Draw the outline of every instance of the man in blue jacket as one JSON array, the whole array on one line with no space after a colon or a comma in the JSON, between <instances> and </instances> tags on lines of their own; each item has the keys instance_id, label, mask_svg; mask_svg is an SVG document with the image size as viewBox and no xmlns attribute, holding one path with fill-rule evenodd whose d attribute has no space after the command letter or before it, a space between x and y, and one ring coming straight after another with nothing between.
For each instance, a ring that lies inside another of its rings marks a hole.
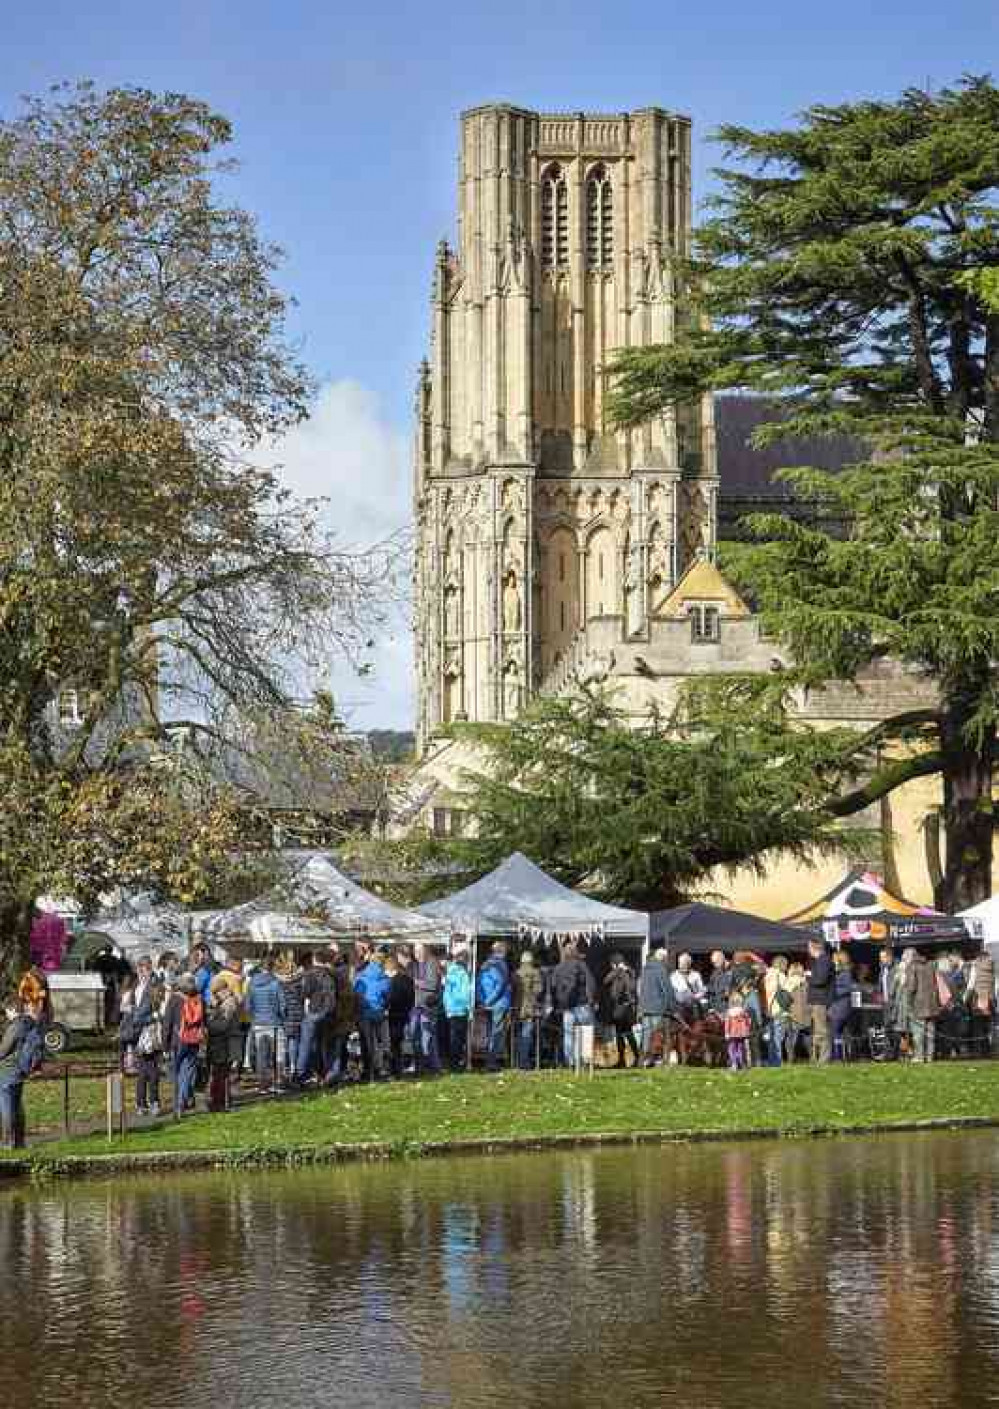
<instances>
[{"instance_id":1,"label":"man in blue jacket","mask_svg":"<svg viewBox=\"0 0 999 1409\"><path fill-rule=\"evenodd\" d=\"M286 1006L283 986L274 973L274 960L268 956L259 969L254 972L249 982L246 1005L251 1024L251 1038L258 1084L261 1090L270 1085L272 1089L277 1089L275 1061L279 1031L283 1030Z\"/></svg>"},{"instance_id":2,"label":"man in blue jacket","mask_svg":"<svg viewBox=\"0 0 999 1409\"><path fill-rule=\"evenodd\" d=\"M487 1056L487 1069L493 1073L501 1068L506 1051L512 998L511 978L506 956L508 947L502 942L493 944L490 956L479 971L477 983L477 1001L488 1017Z\"/></svg>"},{"instance_id":3,"label":"man in blue jacket","mask_svg":"<svg viewBox=\"0 0 999 1409\"><path fill-rule=\"evenodd\" d=\"M364 1080L371 1081L381 1078L385 1073L385 1056L388 1034L387 1012L391 981L384 968L388 952L380 950L372 955L356 976L353 986L359 1003L358 1027L361 1043Z\"/></svg>"}]
</instances>

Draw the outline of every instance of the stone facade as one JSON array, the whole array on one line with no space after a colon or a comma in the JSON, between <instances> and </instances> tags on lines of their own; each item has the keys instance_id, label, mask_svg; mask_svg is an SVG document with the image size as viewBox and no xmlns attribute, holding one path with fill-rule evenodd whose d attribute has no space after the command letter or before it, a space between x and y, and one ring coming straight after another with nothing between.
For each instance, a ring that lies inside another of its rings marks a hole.
<instances>
[{"instance_id":1,"label":"stone facade","mask_svg":"<svg viewBox=\"0 0 999 1409\"><path fill-rule=\"evenodd\" d=\"M434 277L432 350L418 384L415 482L418 739L422 749L439 726L458 719L489 720L511 718L579 646L591 624L614 618L623 637L639 640L680 574L714 539L717 484L710 399L632 432L612 432L603 416L607 357L616 348L668 343L685 311L676 301L673 261L688 249L690 230L690 120L656 109L612 115L540 114L495 104L462 115L458 246L438 248Z\"/></svg>"},{"instance_id":2,"label":"stone facade","mask_svg":"<svg viewBox=\"0 0 999 1409\"><path fill-rule=\"evenodd\" d=\"M630 433L610 431L603 412L606 358L616 348L668 343L687 312L677 298L672 262L690 246L690 120L655 108L614 115L540 114L494 104L462 116L458 246L440 245L434 269L432 351L418 378L415 449L417 741L421 757L389 825L393 835L420 823L446 833L461 824L464 771L484 763L468 742L434 738L450 721L511 719L533 693L570 691L581 680L605 680L615 688L617 703L640 719L652 705L668 709L683 681L700 674L781 670L788 662L712 562L720 506L713 406L709 398ZM861 728L931 697L924 681L886 662L853 685L813 692L797 702L802 716L818 727L848 722ZM940 800L936 780L922 780L857 820L881 830L889 878L919 901L930 897L922 824ZM774 857L764 879L754 870L707 879L707 887L746 909L776 916L791 913L833 883L845 863L832 857L810 870L791 858Z\"/></svg>"}]
</instances>

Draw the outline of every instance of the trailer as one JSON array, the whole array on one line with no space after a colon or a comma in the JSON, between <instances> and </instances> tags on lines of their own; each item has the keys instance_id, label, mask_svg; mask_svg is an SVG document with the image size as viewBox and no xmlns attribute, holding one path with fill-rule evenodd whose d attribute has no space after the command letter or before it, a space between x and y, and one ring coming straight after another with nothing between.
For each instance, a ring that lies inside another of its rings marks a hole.
<instances>
[{"instance_id":1,"label":"trailer","mask_svg":"<svg viewBox=\"0 0 999 1409\"><path fill-rule=\"evenodd\" d=\"M68 1050L75 1034L97 1034L105 1031L105 985L101 974L94 972L57 971L47 975L53 1012L52 1021L44 1033L47 1055L60 1055Z\"/></svg>"}]
</instances>

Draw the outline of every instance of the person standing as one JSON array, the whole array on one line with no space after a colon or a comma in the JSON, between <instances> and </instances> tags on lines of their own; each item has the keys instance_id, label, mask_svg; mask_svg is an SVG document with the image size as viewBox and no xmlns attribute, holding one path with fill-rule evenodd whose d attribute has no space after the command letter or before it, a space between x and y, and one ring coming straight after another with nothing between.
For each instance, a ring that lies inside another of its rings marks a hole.
<instances>
[{"instance_id":1,"label":"person standing","mask_svg":"<svg viewBox=\"0 0 999 1409\"><path fill-rule=\"evenodd\" d=\"M259 1090L276 1091L278 1033L283 1027L285 1011L284 992L280 981L275 974L273 957L267 955L260 967L251 976L248 988L246 1003L251 1025L251 1039L254 1055L254 1067Z\"/></svg>"},{"instance_id":2,"label":"person standing","mask_svg":"<svg viewBox=\"0 0 999 1409\"><path fill-rule=\"evenodd\" d=\"M359 1004L359 1028L364 1079L370 1082L385 1076L388 1001L391 982L385 970L388 952L379 949L368 961L354 979L354 988Z\"/></svg>"},{"instance_id":3,"label":"person standing","mask_svg":"<svg viewBox=\"0 0 999 1409\"><path fill-rule=\"evenodd\" d=\"M300 1084L309 1079L315 1070L323 1077L322 1064L324 1029L329 1022L335 1007L335 996L333 978L328 968L315 962L311 952L302 955L303 976L302 983L304 1007L296 1071L296 1082Z\"/></svg>"},{"instance_id":4,"label":"person standing","mask_svg":"<svg viewBox=\"0 0 999 1409\"><path fill-rule=\"evenodd\" d=\"M619 952L611 956L611 965L603 984L607 1013L615 1030L618 1059L617 1066L621 1070L627 1067L626 1052L630 1047L634 1066L638 1066L641 1059L634 1031L637 1014L637 986L634 974Z\"/></svg>"},{"instance_id":5,"label":"person standing","mask_svg":"<svg viewBox=\"0 0 999 1409\"><path fill-rule=\"evenodd\" d=\"M487 1071L494 1072L499 1071L505 1058L512 1001L512 988L510 971L507 961L507 946L501 940L493 944L490 955L479 970L477 981L477 1002L487 1016Z\"/></svg>"},{"instance_id":6,"label":"person standing","mask_svg":"<svg viewBox=\"0 0 999 1409\"><path fill-rule=\"evenodd\" d=\"M241 997L239 980L232 981L228 972L224 970L213 977L206 1020L207 1040L207 1060L209 1069L208 1110L214 1112L225 1111L229 1105L229 1081L232 1070L240 1065L243 1049L243 1038L240 1017Z\"/></svg>"},{"instance_id":7,"label":"person standing","mask_svg":"<svg viewBox=\"0 0 999 1409\"><path fill-rule=\"evenodd\" d=\"M5 1005L6 1025L0 1038L0 1140L5 1148L24 1148L26 1137L23 1098L23 1084L41 1065L44 1055L43 1020L45 1010L43 999L34 995L25 1000L10 998Z\"/></svg>"},{"instance_id":8,"label":"person standing","mask_svg":"<svg viewBox=\"0 0 999 1409\"><path fill-rule=\"evenodd\" d=\"M521 955L514 982L515 1046L518 1069L531 1070L540 1056L539 1048L540 1038L539 1028L542 981L532 953L528 948Z\"/></svg>"},{"instance_id":9,"label":"person standing","mask_svg":"<svg viewBox=\"0 0 999 1409\"><path fill-rule=\"evenodd\" d=\"M972 961L968 969L966 991L966 999L970 1020L970 1035L975 1047L987 1051L991 1048L992 1030L996 1007L995 996L996 981L994 963L989 951L983 948Z\"/></svg>"},{"instance_id":10,"label":"person standing","mask_svg":"<svg viewBox=\"0 0 999 1409\"><path fill-rule=\"evenodd\" d=\"M462 947L454 950L446 965L443 996L443 1006L448 1028L448 1050L451 1069L455 1073L466 1068L469 1019L472 999L471 981L468 969L468 950Z\"/></svg>"},{"instance_id":11,"label":"person standing","mask_svg":"<svg viewBox=\"0 0 999 1409\"><path fill-rule=\"evenodd\" d=\"M797 1057L800 1037L809 1032L810 1019L808 1001L808 987L807 978L803 964L796 961L789 966L787 977L787 988L791 995L791 1004L787 1017L786 1044L786 1060L793 1064Z\"/></svg>"},{"instance_id":12,"label":"person standing","mask_svg":"<svg viewBox=\"0 0 999 1409\"><path fill-rule=\"evenodd\" d=\"M670 975L676 1005L683 1020L689 1025L702 1015L702 1006L706 996L706 988L701 976L693 966L692 956L687 952L679 956L676 970Z\"/></svg>"},{"instance_id":13,"label":"person standing","mask_svg":"<svg viewBox=\"0 0 999 1409\"><path fill-rule=\"evenodd\" d=\"M162 1025L159 1017L164 994L154 975L151 957L143 956L136 961L136 980L131 992L131 1025L135 1056L136 1082L135 1097L137 1115L160 1114L160 1088L162 1040Z\"/></svg>"},{"instance_id":14,"label":"person standing","mask_svg":"<svg viewBox=\"0 0 999 1409\"><path fill-rule=\"evenodd\" d=\"M591 972L579 954L575 944L569 943L564 947L562 961L556 966L552 982L553 997L556 1009L562 1014L563 1034L563 1064L571 1069L576 1063L578 1043L577 1030L594 1026L595 984Z\"/></svg>"},{"instance_id":15,"label":"person standing","mask_svg":"<svg viewBox=\"0 0 999 1409\"><path fill-rule=\"evenodd\" d=\"M734 989L730 994L724 1018L724 1032L730 1071L743 1071L749 1068L749 1042L752 1029L752 1019L745 1007L740 990Z\"/></svg>"},{"instance_id":16,"label":"person standing","mask_svg":"<svg viewBox=\"0 0 999 1409\"><path fill-rule=\"evenodd\" d=\"M387 1010L391 1072L394 1077L402 1076L405 1068L404 1045L414 1009L416 997L414 978L408 951L400 945L400 951L387 960L386 969L390 982Z\"/></svg>"},{"instance_id":17,"label":"person standing","mask_svg":"<svg viewBox=\"0 0 999 1409\"><path fill-rule=\"evenodd\" d=\"M330 1035L330 1061L325 1077L325 1084L332 1089L338 1089L348 1080L348 1058L350 1037L357 1028L358 1005L347 955L338 951L333 957L332 977L334 993L334 1007L328 1024Z\"/></svg>"},{"instance_id":18,"label":"person standing","mask_svg":"<svg viewBox=\"0 0 999 1409\"><path fill-rule=\"evenodd\" d=\"M793 994L788 977L788 962L785 956L777 954L767 970L763 982L768 1061L768 1065L780 1067L783 1062L786 1038L791 1024L791 1010L793 1003Z\"/></svg>"},{"instance_id":19,"label":"person standing","mask_svg":"<svg viewBox=\"0 0 999 1409\"><path fill-rule=\"evenodd\" d=\"M178 1116L193 1108L198 1057L205 1034L205 1010L196 979L190 974L183 974L179 980L164 1021L164 1041L169 1035L169 1048L173 1057L174 1093L174 1108Z\"/></svg>"},{"instance_id":20,"label":"person standing","mask_svg":"<svg viewBox=\"0 0 999 1409\"><path fill-rule=\"evenodd\" d=\"M723 1018L726 1010L733 983L733 979L730 962L721 950L711 952L710 959L711 969L706 988L706 1000L708 1008Z\"/></svg>"},{"instance_id":21,"label":"person standing","mask_svg":"<svg viewBox=\"0 0 999 1409\"><path fill-rule=\"evenodd\" d=\"M807 943L810 962L808 981L808 998L811 1033L811 1059L813 1063L827 1064L831 1058L829 1031L829 1007L832 1000L834 975L832 962L824 942L818 939L812 939Z\"/></svg>"},{"instance_id":22,"label":"person standing","mask_svg":"<svg viewBox=\"0 0 999 1409\"><path fill-rule=\"evenodd\" d=\"M440 1075L441 1065L438 1047L438 1025L441 1007L443 986L443 974L439 960L426 944L419 940L414 946L413 984L414 988L414 999L411 1024L415 1062L417 1075Z\"/></svg>"},{"instance_id":23,"label":"person standing","mask_svg":"<svg viewBox=\"0 0 999 1409\"><path fill-rule=\"evenodd\" d=\"M912 1043L912 1061L918 1063L933 1062L935 1053L936 1022L941 1010L935 965L912 950L903 981L907 1002Z\"/></svg>"},{"instance_id":24,"label":"person standing","mask_svg":"<svg viewBox=\"0 0 999 1409\"><path fill-rule=\"evenodd\" d=\"M293 1077L297 1070L297 1059L301 1036L301 1027L304 1014L304 990L303 986L304 972L298 964L293 961L281 976L281 981L284 1003L284 1030L285 1038L283 1067L286 1077Z\"/></svg>"},{"instance_id":25,"label":"person standing","mask_svg":"<svg viewBox=\"0 0 999 1409\"><path fill-rule=\"evenodd\" d=\"M657 948L643 967L639 979L638 1007L642 1030L642 1055L644 1067L650 1068L655 1064L657 1037L663 1062L668 1060L670 1044L668 1026L672 1014L675 1010L675 1000L667 966L667 952L665 948Z\"/></svg>"},{"instance_id":26,"label":"person standing","mask_svg":"<svg viewBox=\"0 0 999 1409\"><path fill-rule=\"evenodd\" d=\"M849 955L843 948L833 954L833 977L832 996L828 1011L832 1060L842 1061L847 1058L844 1046L846 1029L851 1019L854 982Z\"/></svg>"}]
</instances>

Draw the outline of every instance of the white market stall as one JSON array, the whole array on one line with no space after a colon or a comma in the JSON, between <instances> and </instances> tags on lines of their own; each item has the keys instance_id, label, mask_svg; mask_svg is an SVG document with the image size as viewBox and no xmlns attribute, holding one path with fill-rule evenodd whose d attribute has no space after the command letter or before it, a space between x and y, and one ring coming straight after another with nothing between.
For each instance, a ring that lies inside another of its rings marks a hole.
<instances>
[{"instance_id":1,"label":"white market stall","mask_svg":"<svg viewBox=\"0 0 999 1409\"><path fill-rule=\"evenodd\" d=\"M542 941L599 940L645 948L650 924L646 914L599 902L558 882L520 852L515 852L485 877L454 894L419 907L420 914L476 938L511 938L529 944Z\"/></svg>"},{"instance_id":2,"label":"white market stall","mask_svg":"<svg viewBox=\"0 0 999 1409\"><path fill-rule=\"evenodd\" d=\"M605 955L610 948L637 950L636 958L644 959L650 923L646 914L599 902L558 882L520 852L515 852L493 871L455 894L419 907L421 914L450 926L455 934L466 935L471 947L473 993L476 985L479 942L504 939L524 947L584 941L591 955ZM473 1045L481 1045L481 1035L469 1043L469 1061Z\"/></svg>"},{"instance_id":3,"label":"white market stall","mask_svg":"<svg viewBox=\"0 0 999 1409\"><path fill-rule=\"evenodd\" d=\"M340 939L366 939L385 944L411 943L420 939L433 944L447 944L451 927L415 912L398 907L371 893L341 872L326 852L304 852L289 857L289 875L261 898L206 917L198 927L199 937L231 947L320 949Z\"/></svg>"}]
</instances>

